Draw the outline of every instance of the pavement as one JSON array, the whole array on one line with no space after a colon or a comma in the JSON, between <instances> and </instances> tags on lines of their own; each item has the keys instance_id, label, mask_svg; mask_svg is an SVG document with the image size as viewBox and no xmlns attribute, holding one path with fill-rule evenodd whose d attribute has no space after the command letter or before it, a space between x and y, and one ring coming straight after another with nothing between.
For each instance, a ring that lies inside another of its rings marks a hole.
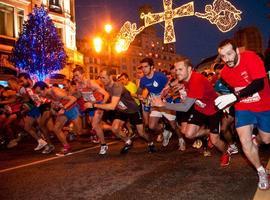
<instances>
[{"instance_id":1,"label":"pavement","mask_svg":"<svg viewBox=\"0 0 270 200\"><path fill-rule=\"evenodd\" d=\"M252 199L259 200L270 199L270 190L264 191L257 190L257 174L242 153L233 156L230 165L224 168L219 166L220 153L213 149L211 151L212 157L204 157L201 152L192 148L190 143L185 153L177 151L177 140L174 138L166 148L158 144L158 152L153 154L148 153L146 144L141 140L136 140L133 147L127 155L122 155L119 153L123 143L118 140L109 140L109 151L107 155L103 156L98 155L99 146L91 143L87 140L83 140L72 142L73 154L68 156L61 157L57 157L53 154L49 155L42 155L38 152L32 151L36 144L30 140L23 141L19 146L14 149L0 151L0 199L6 200L13 199L39 200L62 199L68 200L71 199L102 199L106 200L123 199L160 199L207 200L211 199L216 200L247 200ZM270 149L269 145L265 145L260 150L262 163L270 169L269 158ZM60 144L56 144L58 151L60 148Z\"/></svg>"}]
</instances>

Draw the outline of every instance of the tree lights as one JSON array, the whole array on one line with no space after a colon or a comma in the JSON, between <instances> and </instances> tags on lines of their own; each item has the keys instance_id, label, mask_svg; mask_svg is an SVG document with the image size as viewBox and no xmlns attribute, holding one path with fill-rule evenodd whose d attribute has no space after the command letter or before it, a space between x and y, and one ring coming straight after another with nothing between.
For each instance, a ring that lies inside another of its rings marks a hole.
<instances>
[{"instance_id":1,"label":"tree lights","mask_svg":"<svg viewBox=\"0 0 270 200\"><path fill-rule=\"evenodd\" d=\"M26 72L37 78L39 80L45 80L45 78L53 72L57 71L61 69L65 66L66 60L66 55L63 44L52 21L44 7L35 7L32 13L29 14L28 20L24 22L22 31L12 51L11 62L17 67L21 70Z\"/></svg>"}]
</instances>

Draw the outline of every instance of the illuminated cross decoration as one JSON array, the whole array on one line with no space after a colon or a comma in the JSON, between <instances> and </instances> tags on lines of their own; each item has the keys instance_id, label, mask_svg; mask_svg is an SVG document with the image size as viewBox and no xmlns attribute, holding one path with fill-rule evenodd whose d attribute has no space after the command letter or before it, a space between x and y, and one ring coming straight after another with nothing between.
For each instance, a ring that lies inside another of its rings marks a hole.
<instances>
[{"instance_id":1,"label":"illuminated cross decoration","mask_svg":"<svg viewBox=\"0 0 270 200\"><path fill-rule=\"evenodd\" d=\"M172 0L163 0L164 12L158 13L150 13L150 12L146 14L142 13L140 18L144 19L144 26L147 27L164 21L165 22L164 43L171 43L176 41L174 28L173 19L182 17L187 16L193 16L194 14L194 6L193 2L190 2L179 7L174 9L172 7Z\"/></svg>"},{"instance_id":2,"label":"illuminated cross decoration","mask_svg":"<svg viewBox=\"0 0 270 200\"><path fill-rule=\"evenodd\" d=\"M153 13L141 14L141 18L144 19L144 26L137 28L136 23L132 23L128 21L123 25L118 34L116 40L116 50L120 52L121 51L126 51L129 47L131 43L139 33L143 31L145 28L158 23L165 22L164 43L171 43L176 41L173 20L176 18L195 15L197 17L202 18L208 20L211 24L215 24L221 32L227 32L234 28L241 19L241 11L237 9L227 0L214 0L213 3L205 6L205 13L196 12L194 13L194 3L190 2L179 7L174 9L172 7L172 0L163 0L164 12L157 13Z\"/></svg>"}]
</instances>

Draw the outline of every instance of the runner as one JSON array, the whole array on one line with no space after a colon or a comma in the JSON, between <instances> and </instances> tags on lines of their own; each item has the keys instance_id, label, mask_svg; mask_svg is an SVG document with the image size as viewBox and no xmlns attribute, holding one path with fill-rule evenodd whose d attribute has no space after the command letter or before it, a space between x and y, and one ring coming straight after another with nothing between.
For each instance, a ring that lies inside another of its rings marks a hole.
<instances>
[{"instance_id":1,"label":"runner","mask_svg":"<svg viewBox=\"0 0 270 200\"><path fill-rule=\"evenodd\" d=\"M218 52L220 57L225 64L224 68L221 72L221 78L230 86L234 89L233 93L223 95L218 97L215 101L216 104L219 109L224 109L234 103L235 109L236 129L240 139L244 153L252 164L257 170L259 178L258 188L264 190L269 188L269 183L268 176L265 169L260 162L258 151L258 147L255 140L252 139L252 133L255 126L258 130L258 135L264 143L269 144L270 140L270 92L269 83L263 62L254 52L246 51L240 52L233 40L228 39L221 42L218 48Z\"/></svg>"},{"instance_id":2,"label":"runner","mask_svg":"<svg viewBox=\"0 0 270 200\"><path fill-rule=\"evenodd\" d=\"M227 152L227 147L225 143L221 140L219 135L220 119L220 114L215 106L214 101L217 95L214 89L209 81L202 75L192 70L192 65L189 59L184 58L175 63L175 67L177 78L181 82L181 86L179 91L182 102L173 104L168 103L164 103L160 98L153 98L153 105L163 107L174 110L187 112L187 118L186 122L181 124L182 130L186 137L192 139L200 136L209 134L212 142L223 154L220 161L220 166L225 166L229 165L230 156ZM209 129L200 129L204 124ZM194 104L194 109L190 109Z\"/></svg>"},{"instance_id":3,"label":"runner","mask_svg":"<svg viewBox=\"0 0 270 200\"><path fill-rule=\"evenodd\" d=\"M127 153L132 146L132 140L128 137L121 137L120 133L125 122L129 120L132 125L136 126L138 134L147 141L150 154L151 153L156 151L156 150L154 145L148 134L145 133L141 114L139 108L137 104L130 94L125 88L122 84L113 81L112 72L108 69L103 69L100 73L100 80L104 85L106 90L110 94L111 98L110 102L103 104L94 103L92 107L107 110L115 110L115 114L114 119L112 123L112 132L125 141L125 146L122 148L121 153Z\"/></svg>"}]
</instances>

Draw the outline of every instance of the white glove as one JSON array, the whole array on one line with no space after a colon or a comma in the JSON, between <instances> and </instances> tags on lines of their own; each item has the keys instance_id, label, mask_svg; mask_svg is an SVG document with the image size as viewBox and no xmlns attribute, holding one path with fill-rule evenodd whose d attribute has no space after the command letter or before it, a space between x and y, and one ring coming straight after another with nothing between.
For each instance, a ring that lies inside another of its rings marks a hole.
<instances>
[{"instance_id":1,"label":"white glove","mask_svg":"<svg viewBox=\"0 0 270 200\"><path fill-rule=\"evenodd\" d=\"M221 110L234 102L237 101L237 98L235 94L231 93L231 94L222 95L216 98L215 100L215 104L218 108L219 109Z\"/></svg>"}]
</instances>

